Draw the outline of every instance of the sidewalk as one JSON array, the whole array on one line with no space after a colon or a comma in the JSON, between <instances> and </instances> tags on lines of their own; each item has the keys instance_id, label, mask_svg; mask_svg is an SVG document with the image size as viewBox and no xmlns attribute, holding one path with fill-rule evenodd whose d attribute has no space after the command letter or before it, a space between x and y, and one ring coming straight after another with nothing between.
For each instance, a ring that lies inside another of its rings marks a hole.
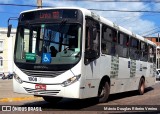
<instances>
[{"instance_id":1,"label":"sidewalk","mask_svg":"<svg viewBox=\"0 0 160 114\"><path fill-rule=\"evenodd\" d=\"M28 100L32 100L43 99L40 97L35 97L32 95L21 94L15 93L13 91L13 83L12 79L8 80L9 79L4 80L0 79L0 102L10 102L15 101Z\"/></svg>"}]
</instances>

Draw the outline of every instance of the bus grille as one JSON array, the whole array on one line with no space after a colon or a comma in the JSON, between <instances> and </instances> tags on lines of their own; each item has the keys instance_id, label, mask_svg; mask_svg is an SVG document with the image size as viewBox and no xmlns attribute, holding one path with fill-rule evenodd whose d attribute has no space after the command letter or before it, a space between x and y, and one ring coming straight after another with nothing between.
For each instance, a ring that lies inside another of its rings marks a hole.
<instances>
[{"instance_id":1,"label":"bus grille","mask_svg":"<svg viewBox=\"0 0 160 114\"><path fill-rule=\"evenodd\" d=\"M22 71L23 72L29 76L38 77L47 77L45 78L49 77L47 78L52 78L57 76L65 72L66 71L41 71L33 70L29 70L21 69Z\"/></svg>"},{"instance_id":2,"label":"bus grille","mask_svg":"<svg viewBox=\"0 0 160 114\"><path fill-rule=\"evenodd\" d=\"M29 93L30 93L38 95L56 95L61 91L59 90L41 90L28 88L23 88Z\"/></svg>"}]
</instances>

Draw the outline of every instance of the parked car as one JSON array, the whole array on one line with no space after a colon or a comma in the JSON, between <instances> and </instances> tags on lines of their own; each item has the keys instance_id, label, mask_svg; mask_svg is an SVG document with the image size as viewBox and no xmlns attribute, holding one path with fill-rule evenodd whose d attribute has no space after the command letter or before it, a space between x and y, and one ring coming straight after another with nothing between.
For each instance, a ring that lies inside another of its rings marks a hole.
<instances>
[{"instance_id":1,"label":"parked car","mask_svg":"<svg viewBox=\"0 0 160 114\"><path fill-rule=\"evenodd\" d=\"M160 69L157 69L156 72L156 80L160 80Z\"/></svg>"}]
</instances>

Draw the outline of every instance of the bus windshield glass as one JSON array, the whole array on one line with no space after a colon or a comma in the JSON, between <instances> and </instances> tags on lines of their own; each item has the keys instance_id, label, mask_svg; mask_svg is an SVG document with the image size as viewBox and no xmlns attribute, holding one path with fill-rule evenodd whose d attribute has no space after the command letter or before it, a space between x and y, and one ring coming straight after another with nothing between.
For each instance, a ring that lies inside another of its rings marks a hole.
<instances>
[{"instance_id":1,"label":"bus windshield glass","mask_svg":"<svg viewBox=\"0 0 160 114\"><path fill-rule=\"evenodd\" d=\"M80 58L80 52L81 48L80 44L81 40L81 30L82 32L81 24L75 23L67 23L64 21L60 22L62 23L36 24L20 24L17 30L17 34L15 48L15 54L14 58L15 62L25 63L40 64L40 63L45 64L74 64L78 62Z\"/></svg>"}]
</instances>

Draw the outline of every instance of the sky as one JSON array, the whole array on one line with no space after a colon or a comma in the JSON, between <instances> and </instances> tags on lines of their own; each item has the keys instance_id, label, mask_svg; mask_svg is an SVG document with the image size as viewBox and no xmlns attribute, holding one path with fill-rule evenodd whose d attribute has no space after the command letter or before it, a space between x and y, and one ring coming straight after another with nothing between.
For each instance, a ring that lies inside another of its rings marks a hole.
<instances>
[{"instance_id":1,"label":"sky","mask_svg":"<svg viewBox=\"0 0 160 114\"><path fill-rule=\"evenodd\" d=\"M97 11L91 10L94 12L121 26L127 29L132 31L137 34L144 36L158 36L158 33L160 33L160 5L160 0L151 0L151 2L130 2L135 0L128 0L129 2L115 2L118 1L124 1L122 0L110 0L114 2L89 2L93 0L83 1L60 0L42 0L43 6L52 6L54 7L59 6L80 7L88 9L97 9L108 10L112 10L141 11L159 11L158 13L148 12L125 12L105 11ZM10 17L18 17L21 11L28 10L34 9L37 7L21 6L12 6L0 5L0 27L7 27L7 22ZM0 4L7 4L36 5L37 1L38 0L0 0ZM17 28L17 21L12 21L9 23L13 24L13 27ZM159 1L159 2L153 2L155 1ZM137 0L138 1L143 1L141 0ZM105 0L108 1L110 1L109 0Z\"/></svg>"}]
</instances>

